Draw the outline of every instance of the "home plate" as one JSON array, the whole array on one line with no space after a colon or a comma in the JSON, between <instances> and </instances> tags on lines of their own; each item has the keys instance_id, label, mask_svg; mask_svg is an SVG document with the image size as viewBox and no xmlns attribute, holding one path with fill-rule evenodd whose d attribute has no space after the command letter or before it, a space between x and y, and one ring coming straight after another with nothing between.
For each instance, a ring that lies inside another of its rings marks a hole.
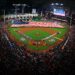
<instances>
[{"instance_id":1,"label":"home plate","mask_svg":"<svg viewBox=\"0 0 75 75\"><path fill-rule=\"evenodd\" d=\"M19 39L22 41L23 41L27 40L24 38Z\"/></svg>"},{"instance_id":2,"label":"home plate","mask_svg":"<svg viewBox=\"0 0 75 75\"><path fill-rule=\"evenodd\" d=\"M49 42L55 42L55 39L50 39Z\"/></svg>"}]
</instances>

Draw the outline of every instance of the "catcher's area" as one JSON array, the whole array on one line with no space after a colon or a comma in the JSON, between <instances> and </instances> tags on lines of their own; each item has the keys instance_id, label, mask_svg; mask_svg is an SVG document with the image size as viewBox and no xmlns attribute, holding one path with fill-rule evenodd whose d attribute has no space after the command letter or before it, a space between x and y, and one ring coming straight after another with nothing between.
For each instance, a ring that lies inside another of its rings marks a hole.
<instances>
[{"instance_id":1,"label":"catcher's area","mask_svg":"<svg viewBox=\"0 0 75 75\"><path fill-rule=\"evenodd\" d=\"M8 30L9 35L10 39L13 39L11 40L16 41L16 45L17 44L20 46L25 46L25 47L28 51L35 52L45 52L49 50L52 50L54 48L64 40L66 32L67 32L67 29L64 27L61 28L61 26L56 28L57 27L45 27L41 26L41 27L36 26L38 27L32 26L28 27L30 26L26 27L28 26L24 27L26 26L20 27L21 26L17 27L9 27Z\"/></svg>"}]
</instances>

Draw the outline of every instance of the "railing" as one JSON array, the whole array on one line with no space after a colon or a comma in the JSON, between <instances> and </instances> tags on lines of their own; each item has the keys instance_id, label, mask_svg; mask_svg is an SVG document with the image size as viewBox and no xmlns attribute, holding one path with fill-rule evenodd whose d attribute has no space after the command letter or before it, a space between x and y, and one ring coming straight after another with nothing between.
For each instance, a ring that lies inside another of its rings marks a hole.
<instances>
[{"instance_id":1,"label":"railing","mask_svg":"<svg viewBox=\"0 0 75 75\"><path fill-rule=\"evenodd\" d=\"M16 14L18 15L14 14L5 15L5 18L9 18L7 19L12 18L17 18L18 17L19 18L30 17L38 16L37 12L36 14L26 13L24 14Z\"/></svg>"}]
</instances>

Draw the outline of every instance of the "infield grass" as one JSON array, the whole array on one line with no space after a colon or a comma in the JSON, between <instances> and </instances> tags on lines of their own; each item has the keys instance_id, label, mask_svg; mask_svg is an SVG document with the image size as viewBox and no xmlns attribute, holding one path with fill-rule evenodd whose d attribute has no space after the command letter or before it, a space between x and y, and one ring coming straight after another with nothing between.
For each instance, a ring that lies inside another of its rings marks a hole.
<instances>
[{"instance_id":1,"label":"infield grass","mask_svg":"<svg viewBox=\"0 0 75 75\"><path fill-rule=\"evenodd\" d=\"M41 39L48 37L46 36L50 36L50 34L49 33L44 31L40 29L36 30L38 29L36 29L31 31L25 32L25 36L26 35L30 37L34 40L43 40Z\"/></svg>"}]
</instances>

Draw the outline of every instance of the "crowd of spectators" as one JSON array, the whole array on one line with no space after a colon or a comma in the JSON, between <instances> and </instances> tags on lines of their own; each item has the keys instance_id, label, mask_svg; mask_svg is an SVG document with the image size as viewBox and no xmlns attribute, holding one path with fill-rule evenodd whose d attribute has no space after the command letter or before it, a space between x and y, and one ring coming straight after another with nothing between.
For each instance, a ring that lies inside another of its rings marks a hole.
<instances>
[{"instance_id":1,"label":"crowd of spectators","mask_svg":"<svg viewBox=\"0 0 75 75\"><path fill-rule=\"evenodd\" d=\"M18 47L14 41L11 41L12 46L10 46L9 42L8 42L3 34L6 34L1 28L0 33L0 75L3 74L5 75L9 73L16 73L16 71L18 75L19 74L21 73L21 75L24 73L29 74L39 75L40 74L48 74L50 73L52 75L67 75L68 72L71 75L73 75L74 69L74 59L75 57L74 52L75 48L74 45L75 37L74 39L75 33L74 35L75 31L75 27L73 27L75 26L71 27L70 33L69 38L70 36L69 40L64 49L62 53L61 50L62 49L58 49L59 47L52 50L48 50L50 51L46 53L31 53L26 50L24 46L24 48L22 47Z\"/></svg>"}]
</instances>

